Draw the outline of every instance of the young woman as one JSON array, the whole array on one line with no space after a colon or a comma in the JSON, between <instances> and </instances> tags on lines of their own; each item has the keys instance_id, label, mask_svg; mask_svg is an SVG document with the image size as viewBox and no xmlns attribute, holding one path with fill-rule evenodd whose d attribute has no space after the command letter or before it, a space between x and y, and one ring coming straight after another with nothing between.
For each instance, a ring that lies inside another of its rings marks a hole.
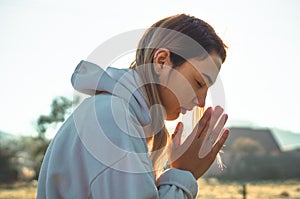
<instances>
[{"instance_id":1,"label":"young woman","mask_svg":"<svg viewBox=\"0 0 300 199\"><path fill-rule=\"evenodd\" d=\"M224 128L227 119L227 115L220 106L207 108L202 117L190 135L182 142L183 124L179 122L174 133L170 137L164 124L164 120L175 120L180 114L184 114L196 107L204 107L208 89L215 81L226 56L225 46L210 25L200 19L182 14L163 19L152 25L144 34L139 43L136 53L136 58L129 69L118 69L110 67L105 71L95 64L87 61L81 61L77 67L72 77L73 87L78 91L92 96L84 100L80 105L65 122L49 146L43 161L38 184L37 198L80 198L139 198L196 198L198 188L196 180L203 175L213 162L228 136L229 130Z\"/></svg>"}]
</instances>

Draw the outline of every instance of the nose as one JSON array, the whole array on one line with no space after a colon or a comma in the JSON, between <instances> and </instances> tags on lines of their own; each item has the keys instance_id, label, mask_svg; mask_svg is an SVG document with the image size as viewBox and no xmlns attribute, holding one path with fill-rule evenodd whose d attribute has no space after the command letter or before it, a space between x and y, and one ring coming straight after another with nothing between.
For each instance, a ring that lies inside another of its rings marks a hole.
<instances>
[{"instance_id":1,"label":"nose","mask_svg":"<svg viewBox=\"0 0 300 199\"><path fill-rule=\"evenodd\" d=\"M208 89L204 89L206 90L199 90L196 95L194 99L193 98L193 103L198 106L200 107L204 107L205 106L205 102L207 94Z\"/></svg>"},{"instance_id":2,"label":"nose","mask_svg":"<svg viewBox=\"0 0 300 199\"><path fill-rule=\"evenodd\" d=\"M204 97L200 98L196 97L193 99L193 102L196 106L203 107L205 106L205 97L203 98Z\"/></svg>"}]
</instances>

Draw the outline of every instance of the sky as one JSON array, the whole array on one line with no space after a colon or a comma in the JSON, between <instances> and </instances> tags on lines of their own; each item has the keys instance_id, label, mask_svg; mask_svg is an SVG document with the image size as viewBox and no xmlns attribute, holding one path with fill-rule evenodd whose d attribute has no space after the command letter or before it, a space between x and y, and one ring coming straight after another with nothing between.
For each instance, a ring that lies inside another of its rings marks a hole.
<instances>
[{"instance_id":1,"label":"sky","mask_svg":"<svg viewBox=\"0 0 300 199\"><path fill-rule=\"evenodd\" d=\"M74 93L70 81L71 74L80 60L86 59L95 48L114 36L130 30L148 27L161 18L180 13L186 13L202 19L212 25L218 34L228 46L228 54L219 76L223 86L226 99L226 105L225 109L229 116L229 125L247 125L286 129L300 134L300 108L298 104L300 100L299 66L300 38L300 1L294 0L253 0L249 1L229 0L210 0L164 1L154 0L145 2L137 1L112 1L70 0L0 0L0 89L1 93L0 110L0 131L20 135L35 135L34 124L39 115L49 113L52 99L57 96L64 96L72 98Z\"/></svg>"}]
</instances>

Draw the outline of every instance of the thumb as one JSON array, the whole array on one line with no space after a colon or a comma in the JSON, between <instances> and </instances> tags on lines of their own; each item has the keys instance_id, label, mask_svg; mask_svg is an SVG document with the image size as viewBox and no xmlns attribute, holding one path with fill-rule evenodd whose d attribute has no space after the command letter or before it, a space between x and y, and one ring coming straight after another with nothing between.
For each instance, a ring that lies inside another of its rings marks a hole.
<instances>
[{"instance_id":1,"label":"thumb","mask_svg":"<svg viewBox=\"0 0 300 199\"><path fill-rule=\"evenodd\" d=\"M175 147L180 146L182 134L183 132L183 124L182 122L178 122L178 123L173 134L172 135L172 141Z\"/></svg>"}]
</instances>

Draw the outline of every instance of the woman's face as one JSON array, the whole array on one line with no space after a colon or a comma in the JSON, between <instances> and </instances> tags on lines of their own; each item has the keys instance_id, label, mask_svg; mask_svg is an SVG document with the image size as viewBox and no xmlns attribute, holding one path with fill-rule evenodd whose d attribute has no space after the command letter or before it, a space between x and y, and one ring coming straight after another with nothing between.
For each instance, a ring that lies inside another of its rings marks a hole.
<instances>
[{"instance_id":1,"label":"woman's face","mask_svg":"<svg viewBox=\"0 0 300 199\"><path fill-rule=\"evenodd\" d=\"M208 57L204 59L196 58L192 58L185 62L181 65L176 67L168 66L167 65L162 68L159 75L159 93L161 98L162 104L164 107L167 115L165 119L168 120L173 120L177 119L180 113L184 114L188 111L192 110L194 106L204 107L208 89L215 81L221 67L222 61L219 55L215 53L211 53Z\"/></svg>"}]
</instances>

